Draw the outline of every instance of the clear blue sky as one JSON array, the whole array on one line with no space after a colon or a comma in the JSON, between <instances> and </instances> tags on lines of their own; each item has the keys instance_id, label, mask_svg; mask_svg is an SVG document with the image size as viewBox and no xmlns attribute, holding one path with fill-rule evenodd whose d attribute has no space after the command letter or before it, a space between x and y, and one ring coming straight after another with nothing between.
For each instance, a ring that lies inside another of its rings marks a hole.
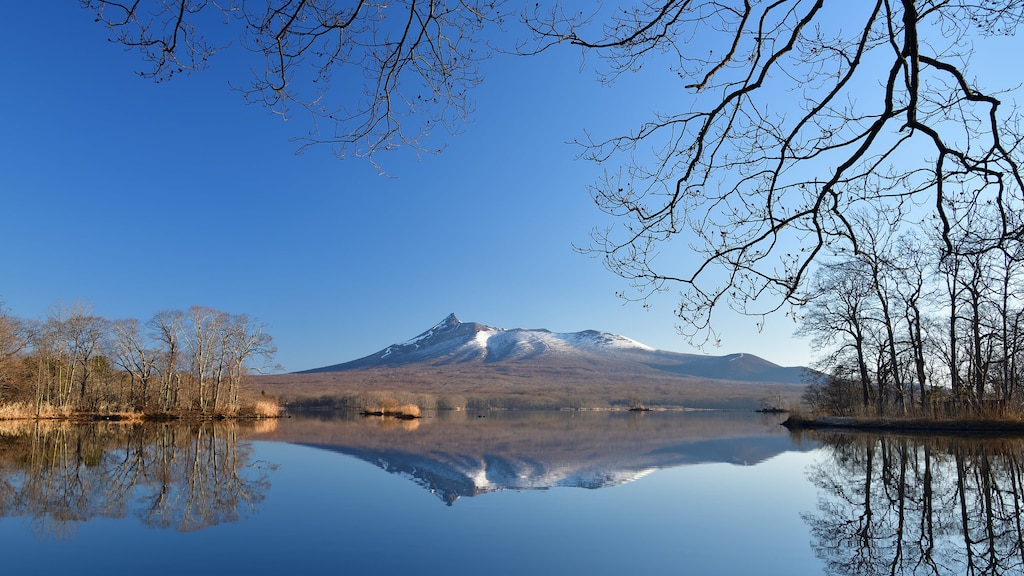
<instances>
[{"instance_id":1,"label":"clear blue sky","mask_svg":"<svg viewBox=\"0 0 1024 576\"><path fill-rule=\"evenodd\" d=\"M42 318L55 303L86 302L102 317L147 319L158 311L197 304L254 316L270 326L284 369L294 371L355 359L416 335L454 311L461 319L501 327L546 328L560 332L596 329L618 333L662 349L695 353L675 331L674 293L655 298L649 311L614 296L628 285L595 260L575 253L571 244L586 244L591 228L609 223L592 204L585 188L603 169L574 158L575 148L564 143L588 129L625 128L648 116L658 97L677 98L680 83L660 87L644 76L612 89L600 87L571 51L534 60L499 56L484 64L487 79L474 95L477 112L444 153L419 160L404 152L379 157L392 176L384 179L365 159L338 160L325 147L297 155L291 138L305 133L299 121L286 123L228 89L228 80L243 81L245 71L233 67L231 54L215 57L210 70L157 85L136 75L139 58L106 41L107 34L77 2L12 2L0 24L0 51L5 87L0 93L2 244L0 298L17 317ZM708 353L749 352L783 365L805 364L811 355L805 342L792 339L793 321L779 316L759 335L753 318L730 318L720 326L724 344Z\"/></svg>"}]
</instances>

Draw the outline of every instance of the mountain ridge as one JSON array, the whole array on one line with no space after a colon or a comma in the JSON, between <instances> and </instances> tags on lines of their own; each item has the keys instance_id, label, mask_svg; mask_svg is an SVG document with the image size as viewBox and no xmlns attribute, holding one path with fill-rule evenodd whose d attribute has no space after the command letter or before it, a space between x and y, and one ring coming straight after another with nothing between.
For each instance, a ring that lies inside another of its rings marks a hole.
<instances>
[{"instance_id":1,"label":"mountain ridge","mask_svg":"<svg viewBox=\"0 0 1024 576\"><path fill-rule=\"evenodd\" d=\"M406 341L392 344L374 353L355 360L302 371L295 374L315 374L345 372L368 369L394 369L421 366L431 367L469 365L508 371L524 365L539 366L557 364L563 369L577 365L581 368L606 367L615 366L615 371L629 374L630 366L647 368L684 377L793 385L804 384L804 367L783 367L752 354L742 353L719 356L681 353L659 350L621 335L595 330L566 333L558 333L545 329L497 328L475 322L461 322L453 312L431 328Z\"/></svg>"}]
</instances>

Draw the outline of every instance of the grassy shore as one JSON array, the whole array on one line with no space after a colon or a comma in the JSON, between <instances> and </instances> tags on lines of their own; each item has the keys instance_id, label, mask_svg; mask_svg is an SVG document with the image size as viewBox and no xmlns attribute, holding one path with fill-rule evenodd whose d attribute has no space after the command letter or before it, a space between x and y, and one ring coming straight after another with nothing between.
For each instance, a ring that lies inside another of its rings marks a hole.
<instances>
[{"instance_id":1,"label":"grassy shore","mask_svg":"<svg viewBox=\"0 0 1024 576\"><path fill-rule=\"evenodd\" d=\"M813 416L793 414L781 424L791 430L824 429L838 429L909 432L982 433L1024 433L1024 421L1018 417L1008 416L967 417L949 418L917 417L873 417L861 416L853 417Z\"/></svg>"},{"instance_id":2,"label":"grassy shore","mask_svg":"<svg viewBox=\"0 0 1024 576\"><path fill-rule=\"evenodd\" d=\"M0 420L57 420L80 421L124 421L129 422L250 418L276 418L280 416L283 409L277 402L262 399L233 411L211 411L189 410L161 411L122 411L112 410L78 411L46 404L38 405L19 402L0 403Z\"/></svg>"},{"instance_id":3,"label":"grassy shore","mask_svg":"<svg viewBox=\"0 0 1024 576\"><path fill-rule=\"evenodd\" d=\"M653 408L686 407L692 408L755 409L763 405L763 399L779 397L788 405L798 404L803 387L776 383L727 381L685 376L652 370L638 374L582 370L575 366L479 365L454 363L450 365L402 367L391 369L365 369L325 373L260 375L252 378L252 390L280 399L287 407L359 409L373 407L389 396L400 404L416 404L423 410L466 409L521 409L526 410L627 408L637 403Z\"/></svg>"}]
</instances>

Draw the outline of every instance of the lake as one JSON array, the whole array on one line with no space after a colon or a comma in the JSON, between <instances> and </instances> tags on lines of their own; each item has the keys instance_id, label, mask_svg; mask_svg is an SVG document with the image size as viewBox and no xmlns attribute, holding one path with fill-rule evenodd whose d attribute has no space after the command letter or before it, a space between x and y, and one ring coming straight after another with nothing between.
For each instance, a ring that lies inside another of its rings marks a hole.
<instances>
[{"instance_id":1,"label":"lake","mask_svg":"<svg viewBox=\"0 0 1024 576\"><path fill-rule=\"evenodd\" d=\"M289 573L552 574L986 574L1021 573L1024 563L1021 511L1024 504L1024 443L1021 439L809 433L794 436L780 426L778 417L728 412L442 412L409 422L344 413L286 418L277 421L131 425L115 424L0 423L0 538L6 570L16 573L137 574Z\"/></svg>"}]
</instances>

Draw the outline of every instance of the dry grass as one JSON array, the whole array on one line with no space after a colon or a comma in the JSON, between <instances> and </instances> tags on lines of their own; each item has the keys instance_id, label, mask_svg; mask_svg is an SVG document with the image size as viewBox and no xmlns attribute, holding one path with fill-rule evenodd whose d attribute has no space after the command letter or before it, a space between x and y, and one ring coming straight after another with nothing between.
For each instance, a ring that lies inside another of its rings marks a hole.
<instances>
[{"instance_id":1,"label":"dry grass","mask_svg":"<svg viewBox=\"0 0 1024 576\"><path fill-rule=\"evenodd\" d=\"M39 406L38 411L35 405L21 402L8 403L0 404L0 420L48 419L63 419L70 418L72 414L71 410L67 408L61 408L46 404Z\"/></svg>"},{"instance_id":2,"label":"dry grass","mask_svg":"<svg viewBox=\"0 0 1024 576\"><path fill-rule=\"evenodd\" d=\"M69 422L63 421L49 420L41 421L33 419L8 419L4 420L0 420L0 436L13 437L17 437L32 433L49 433L61 426L68 426Z\"/></svg>"},{"instance_id":3,"label":"dry grass","mask_svg":"<svg viewBox=\"0 0 1024 576\"><path fill-rule=\"evenodd\" d=\"M47 404L37 406L33 403L23 402L0 403L0 421L13 421L28 420L32 421L49 420L69 420L73 421L100 420L134 424L155 418L160 419L174 419L187 417L191 414L187 412L176 413L149 413L141 411L131 411L117 410L114 406L102 405L88 412L77 412L67 407L62 408ZM278 402L268 399L261 399L237 412L224 413L225 416L238 416L262 418L278 418L284 409Z\"/></svg>"},{"instance_id":4,"label":"dry grass","mask_svg":"<svg viewBox=\"0 0 1024 576\"><path fill-rule=\"evenodd\" d=\"M796 404L803 390L802 386L716 380L686 377L645 368L642 372L623 373L607 370L567 368L563 370L522 365L484 366L459 364L439 366L416 366L381 369L367 369L333 373L265 375L254 378L254 386L281 399L285 404L308 407L379 410L388 396L399 405L408 403L418 405L422 410L509 409L589 409L628 408L631 396L638 396L647 407L673 407L757 409L765 396L780 395L790 405Z\"/></svg>"},{"instance_id":5,"label":"dry grass","mask_svg":"<svg viewBox=\"0 0 1024 576\"><path fill-rule=\"evenodd\" d=\"M282 411L282 407L276 402L271 400L263 399L256 401L253 407L253 412L256 417L263 418L275 418L279 417Z\"/></svg>"},{"instance_id":6,"label":"dry grass","mask_svg":"<svg viewBox=\"0 0 1024 576\"><path fill-rule=\"evenodd\" d=\"M401 403L392 396L387 395L374 402L364 403L363 412L401 418L419 418L421 413L421 409L419 405L409 402Z\"/></svg>"},{"instance_id":7,"label":"dry grass","mask_svg":"<svg viewBox=\"0 0 1024 576\"><path fill-rule=\"evenodd\" d=\"M419 417L421 413L419 406L412 404L404 404L397 407L394 411L400 416Z\"/></svg>"}]
</instances>

